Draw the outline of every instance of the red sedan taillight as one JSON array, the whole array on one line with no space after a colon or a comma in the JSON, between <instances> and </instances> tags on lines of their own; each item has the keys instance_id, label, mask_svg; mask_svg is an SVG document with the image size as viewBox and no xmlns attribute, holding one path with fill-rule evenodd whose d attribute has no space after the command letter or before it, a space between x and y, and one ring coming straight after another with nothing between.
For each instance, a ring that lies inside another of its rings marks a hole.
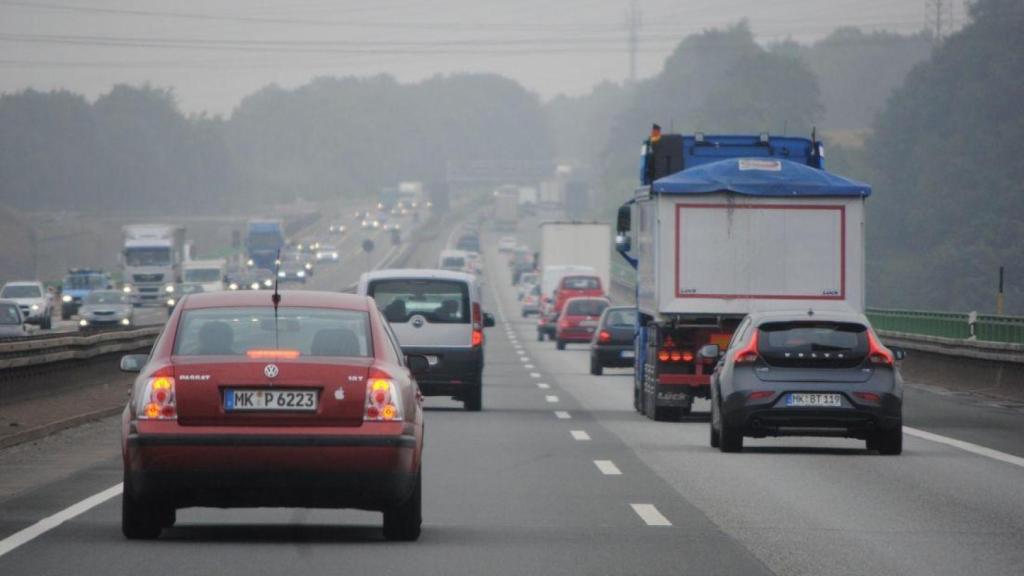
<instances>
[{"instance_id":1,"label":"red sedan taillight","mask_svg":"<svg viewBox=\"0 0 1024 576\"><path fill-rule=\"evenodd\" d=\"M402 419L401 396L398 387L388 374L382 372L378 372L370 376L367 382L366 401L364 416L364 421L394 421Z\"/></svg>"},{"instance_id":2,"label":"red sedan taillight","mask_svg":"<svg viewBox=\"0 0 1024 576\"><path fill-rule=\"evenodd\" d=\"M154 376L148 380L137 405L136 410L138 419L153 420L177 420L175 392L175 381L173 377L165 376Z\"/></svg>"}]
</instances>

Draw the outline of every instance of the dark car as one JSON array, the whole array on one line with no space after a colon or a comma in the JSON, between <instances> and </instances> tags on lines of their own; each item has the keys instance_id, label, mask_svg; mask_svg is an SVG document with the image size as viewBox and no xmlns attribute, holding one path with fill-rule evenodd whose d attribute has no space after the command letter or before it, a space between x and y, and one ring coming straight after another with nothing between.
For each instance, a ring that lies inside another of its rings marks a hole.
<instances>
[{"instance_id":1,"label":"dark car","mask_svg":"<svg viewBox=\"0 0 1024 576\"><path fill-rule=\"evenodd\" d=\"M412 372L427 369L427 360L421 356L405 357L370 297L336 293L284 291L276 308L269 293L261 291L224 291L183 297L149 356L125 356L120 367L126 371L139 373L122 417L123 490L122 499L122 531L128 539L151 539L175 523L177 509L188 507L291 507L354 508L383 512L384 537L394 540L417 540L421 524L421 465L423 421L420 397Z\"/></svg>"},{"instance_id":2,"label":"dark car","mask_svg":"<svg viewBox=\"0 0 1024 576\"><path fill-rule=\"evenodd\" d=\"M459 250L475 252L480 252L480 239L477 233L470 232L462 234L457 240L455 245L455 249Z\"/></svg>"},{"instance_id":3,"label":"dark car","mask_svg":"<svg viewBox=\"0 0 1024 576\"><path fill-rule=\"evenodd\" d=\"M869 450L876 450L883 454L899 454L902 450L902 410L903 384L896 362L904 356L903 350L884 347L863 314L836 312L775 312L750 315L740 324L711 379L711 405L710 443L724 452L742 451L744 437L791 436L837 436L864 439ZM699 352L706 358L719 356L718 345L706 345Z\"/></svg>"},{"instance_id":4,"label":"dark car","mask_svg":"<svg viewBox=\"0 0 1024 576\"><path fill-rule=\"evenodd\" d=\"M636 307L610 307L605 309L600 318L597 329L591 342L590 365L590 374L595 375L602 375L604 367L633 367L635 362L634 338L636 330L637 312Z\"/></svg>"}]
</instances>

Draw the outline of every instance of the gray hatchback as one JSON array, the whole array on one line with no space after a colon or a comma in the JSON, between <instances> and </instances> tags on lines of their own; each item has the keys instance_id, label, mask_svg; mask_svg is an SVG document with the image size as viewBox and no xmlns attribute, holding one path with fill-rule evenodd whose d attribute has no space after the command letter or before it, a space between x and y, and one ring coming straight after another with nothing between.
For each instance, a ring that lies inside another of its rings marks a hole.
<instances>
[{"instance_id":1,"label":"gray hatchback","mask_svg":"<svg viewBox=\"0 0 1024 576\"><path fill-rule=\"evenodd\" d=\"M865 439L868 450L876 450L883 454L899 454L902 450L902 412L903 384L896 362L904 357L903 350L883 346L864 315L856 313L803 311L751 314L739 325L724 355L715 344L700 349L700 356L720 358L711 380L712 411L710 429L710 443L724 452L742 451L744 437L791 436L837 436Z\"/></svg>"}]
</instances>

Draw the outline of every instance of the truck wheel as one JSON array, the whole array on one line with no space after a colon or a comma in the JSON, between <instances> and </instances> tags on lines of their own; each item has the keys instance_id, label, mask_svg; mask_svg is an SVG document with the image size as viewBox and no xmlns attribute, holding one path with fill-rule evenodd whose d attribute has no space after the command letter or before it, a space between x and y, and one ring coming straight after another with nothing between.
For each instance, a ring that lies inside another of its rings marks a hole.
<instances>
[{"instance_id":1,"label":"truck wheel","mask_svg":"<svg viewBox=\"0 0 1024 576\"><path fill-rule=\"evenodd\" d=\"M901 424L892 429L880 431L874 434L874 437L868 439L868 449L872 449L876 450L883 455L899 455L902 451L902 440L903 436Z\"/></svg>"},{"instance_id":2,"label":"truck wheel","mask_svg":"<svg viewBox=\"0 0 1024 576\"><path fill-rule=\"evenodd\" d=\"M731 426L720 415L720 435L719 440L721 453L737 453L742 451L744 438L741 430L735 427Z\"/></svg>"},{"instance_id":3,"label":"truck wheel","mask_svg":"<svg viewBox=\"0 0 1024 576\"><path fill-rule=\"evenodd\" d=\"M465 411L477 412L482 410L482 384L479 378L477 381L471 384L467 390L463 399L464 407Z\"/></svg>"},{"instance_id":4,"label":"truck wheel","mask_svg":"<svg viewBox=\"0 0 1024 576\"><path fill-rule=\"evenodd\" d=\"M559 350L565 350L566 346L565 342L561 340L557 340L556 343L556 348Z\"/></svg>"},{"instance_id":5,"label":"truck wheel","mask_svg":"<svg viewBox=\"0 0 1024 576\"><path fill-rule=\"evenodd\" d=\"M420 470L417 475L413 492L403 504L384 511L383 520L383 532L386 539L393 541L415 541L420 537L422 521L422 504L421 491L422 473Z\"/></svg>"},{"instance_id":6,"label":"truck wheel","mask_svg":"<svg viewBox=\"0 0 1024 576\"><path fill-rule=\"evenodd\" d=\"M593 353L590 358L590 372L592 375L599 376L603 375L603 367L598 359Z\"/></svg>"}]
</instances>

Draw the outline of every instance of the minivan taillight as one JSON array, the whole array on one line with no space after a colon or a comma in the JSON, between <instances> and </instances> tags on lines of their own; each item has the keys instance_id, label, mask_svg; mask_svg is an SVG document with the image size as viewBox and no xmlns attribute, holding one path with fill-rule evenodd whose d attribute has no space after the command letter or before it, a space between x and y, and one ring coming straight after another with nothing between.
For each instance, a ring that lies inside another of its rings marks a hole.
<instances>
[{"instance_id":1,"label":"minivan taillight","mask_svg":"<svg viewBox=\"0 0 1024 576\"><path fill-rule=\"evenodd\" d=\"M474 329L472 333L472 339L471 343L472 347L479 347L483 345L484 341L484 334L482 330L478 329Z\"/></svg>"},{"instance_id":2,"label":"minivan taillight","mask_svg":"<svg viewBox=\"0 0 1024 576\"><path fill-rule=\"evenodd\" d=\"M367 380L366 400L364 416L364 421L396 421L402 419L401 397L397 384L386 374L381 372L373 375Z\"/></svg>"},{"instance_id":3,"label":"minivan taillight","mask_svg":"<svg viewBox=\"0 0 1024 576\"><path fill-rule=\"evenodd\" d=\"M138 419L153 420L177 420L175 392L175 381L173 377L167 376L155 376L147 380L145 388L136 403L136 414Z\"/></svg>"}]
</instances>

